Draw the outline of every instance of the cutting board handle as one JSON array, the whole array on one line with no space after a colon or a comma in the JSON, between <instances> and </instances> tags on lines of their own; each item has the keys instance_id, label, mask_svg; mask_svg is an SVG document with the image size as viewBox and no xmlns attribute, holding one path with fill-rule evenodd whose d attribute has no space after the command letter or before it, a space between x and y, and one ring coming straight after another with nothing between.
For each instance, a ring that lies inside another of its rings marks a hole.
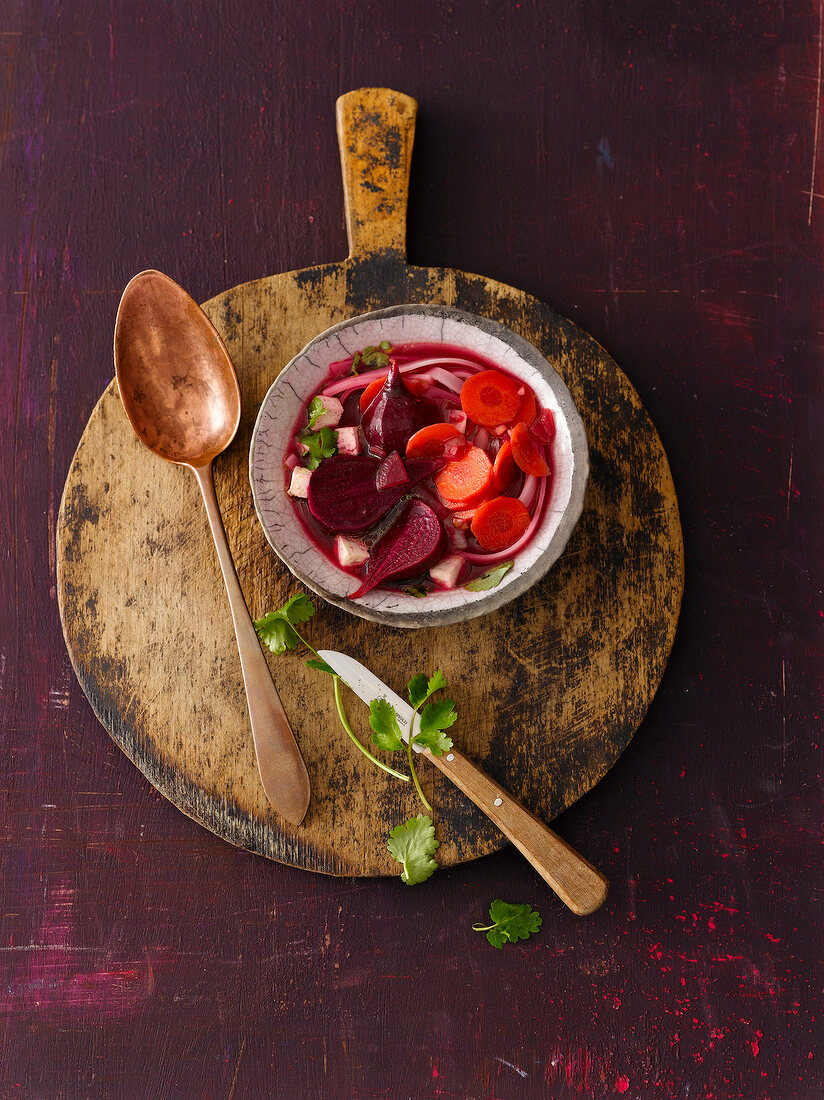
<instances>
[{"instance_id":1,"label":"cutting board handle","mask_svg":"<svg viewBox=\"0 0 824 1100\"><path fill-rule=\"evenodd\" d=\"M346 220L351 259L361 259L372 254L391 253L404 260L406 255L406 218L411 159L418 102L405 94L383 88L360 88L340 96L336 103L338 137L342 167Z\"/></svg>"}]
</instances>

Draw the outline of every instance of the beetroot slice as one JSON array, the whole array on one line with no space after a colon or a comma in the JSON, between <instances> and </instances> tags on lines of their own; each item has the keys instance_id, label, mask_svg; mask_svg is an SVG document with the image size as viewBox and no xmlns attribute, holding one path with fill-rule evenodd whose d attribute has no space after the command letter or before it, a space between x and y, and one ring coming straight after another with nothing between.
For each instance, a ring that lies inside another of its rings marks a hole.
<instances>
[{"instance_id":1,"label":"beetroot slice","mask_svg":"<svg viewBox=\"0 0 824 1100\"><path fill-rule=\"evenodd\" d=\"M400 498L406 490L405 484L378 491L375 478L381 461L373 456L335 455L323 461L313 473L309 483L308 506L313 517L334 533L348 534L363 531L383 516Z\"/></svg>"},{"instance_id":2,"label":"beetroot slice","mask_svg":"<svg viewBox=\"0 0 824 1100\"><path fill-rule=\"evenodd\" d=\"M362 584L349 598L356 600L384 581L409 577L425 572L438 559L442 542L442 528L434 511L422 501L416 499L408 502L395 523L375 547Z\"/></svg>"},{"instance_id":3,"label":"beetroot slice","mask_svg":"<svg viewBox=\"0 0 824 1100\"><path fill-rule=\"evenodd\" d=\"M409 460L406 464L408 480L400 484L382 489L377 488L376 479L381 460L371 455L333 455L325 460L313 471L308 490L308 506L313 517L333 533L350 534L364 531L387 513L414 484L443 466L440 460Z\"/></svg>"},{"instance_id":4,"label":"beetroot slice","mask_svg":"<svg viewBox=\"0 0 824 1100\"><path fill-rule=\"evenodd\" d=\"M397 362L391 359L385 384L362 414L361 425L367 442L371 449L380 447L387 453L394 451L405 454L406 442L415 432L435 419L436 413L434 406L413 396L403 383Z\"/></svg>"},{"instance_id":5,"label":"beetroot slice","mask_svg":"<svg viewBox=\"0 0 824 1100\"><path fill-rule=\"evenodd\" d=\"M403 463L397 451L393 451L383 459L376 473L376 487L381 490L399 485L406 485L409 481L409 477Z\"/></svg>"},{"instance_id":6,"label":"beetroot slice","mask_svg":"<svg viewBox=\"0 0 824 1100\"><path fill-rule=\"evenodd\" d=\"M442 470L446 464L446 459L440 458L436 458L406 459L405 466L411 483L414 484L429 476Z\"/></svg>"}]
</instances>

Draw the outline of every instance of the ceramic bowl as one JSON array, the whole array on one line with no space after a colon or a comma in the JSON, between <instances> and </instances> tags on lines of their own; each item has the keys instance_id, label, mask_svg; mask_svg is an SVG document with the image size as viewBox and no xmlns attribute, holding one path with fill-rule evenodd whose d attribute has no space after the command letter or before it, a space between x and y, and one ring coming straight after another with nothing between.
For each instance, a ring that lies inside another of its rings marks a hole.
<instances>
[{"instance_id":1,"label":"ceramic bowl","mask_svg":"<svg viewBox=\"0 0 824 1100\"><path fill-rule=\"evenodd\" d=\"M446 625L488 613L523 594L547 572L562 552L581 513L588 474L588 450L584 426L565 384L544 356L527 340L494 321L446 307L408 304L357 316L330 328L315 338L281 371L262 402L252 436L250 455L250 479L257 514L271 546L299 581L327 601L365 619L403 628ZM552 487L541 526L498 586L486 592L471 592L461 588L436 592L421 598L376 589L354 602L346 596L356 590L359 581L332 565L308 537L285 490L284 458L300 408L326 377L329 365L369 345L376 346L385 339L393 343L443 342L481 355L531 386L541 406L551 408L556 421Z\"/></svg>"}]
</instances>

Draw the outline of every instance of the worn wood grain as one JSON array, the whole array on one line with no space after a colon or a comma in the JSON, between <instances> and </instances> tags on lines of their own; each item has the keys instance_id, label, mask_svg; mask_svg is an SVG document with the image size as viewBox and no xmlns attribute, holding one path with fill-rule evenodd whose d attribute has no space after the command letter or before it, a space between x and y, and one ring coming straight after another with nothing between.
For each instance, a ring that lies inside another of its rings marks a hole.
<instances>
[{"instance_id":1,"label":"worn wood grain","mask_svg":"<svg viewBox=\"0 0 824 1100\"><path fill-rule=\"evenodd\" d=\"M673 643L683 584L683 552L677 504L668 464L658 436L627 378L593 339L524 292L472 274L408 266L402 249L415 101L371 88L343 98L338 113L352 253L347 261L246 283L208 302L205 308L226 342L241 381L243 415L236 440L216 465L216 482L227 534L253 618L282 603L296 584L266 543L255 516L248 479L248 445L260 402L280 369L306 342L332 323L375 307L405 302L437 302L498 319L540 346L569 385L588 431L592 471L585 512L562 559L542 583L499 613L462 624L414 633L365 624L337 609L323 607L312 627L313 640L350 652L396 688L416 669L442 667L460 708L456 741L533 810L550 821L595 784L622 752L650 703ZM271 658L271 668L309 769L313 796L304 824L293 828L272 811L259 784L235 645L220 576L194 485L180 469L164 464L137 442L112 383L90 418L68 476L58 527L58 593L69 651L84 688L103 723L150 780L187 814L234 843L281 861L332 874L394 874L386 843L387 830L416 812L416 794L367 764L333 723L328 685L292 655ZM438 819L441 863L446 866L491 852L505 843L501 833L429 766L423 779Z\"/></svg>"}]
</instances>

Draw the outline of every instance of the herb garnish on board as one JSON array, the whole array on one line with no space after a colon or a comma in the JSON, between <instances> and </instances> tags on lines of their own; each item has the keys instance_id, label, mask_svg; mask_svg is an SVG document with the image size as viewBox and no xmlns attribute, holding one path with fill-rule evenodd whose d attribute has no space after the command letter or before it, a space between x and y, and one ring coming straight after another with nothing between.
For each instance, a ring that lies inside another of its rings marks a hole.
<instances>
[{"instance_id":1,"label":"herb garnish on board","mask_svg":"<svg viewBox=\"0 0 824 1100\"><path fill-rule=\"evenodd\" d=\"M392 705L382 698L370 702L370 721L373 744L387 752L406 751L410 775L425 807L431 814L432 808L423 791L415 768L413 745L428 749L434 755L440 755L452 747L452 739L444 732L458 719L453 700L445 698L434 700L433 696L447 686L442 672L437 669L430 677L418 672L408 683L408 695L413 711L408 744L404 742L397 713ZM332 676L336 709L341 723L349 738L364 756L383 771L404 782L409 782L410 777L379 760L354 733L344 707L340 689L340 678L298 631L297 626L311 619L315 610L311 600L304 593L292 597L280 608L257 619L254 624L260 640L274 653L278 654L304 646L315 654L305 665ZM427 815L418 815L389 832L388 850L403 867L400 879L409 886L429 879L438 865L433 857L439 843L435 838L433 821Z\"/></svg>"}]
</instances>

